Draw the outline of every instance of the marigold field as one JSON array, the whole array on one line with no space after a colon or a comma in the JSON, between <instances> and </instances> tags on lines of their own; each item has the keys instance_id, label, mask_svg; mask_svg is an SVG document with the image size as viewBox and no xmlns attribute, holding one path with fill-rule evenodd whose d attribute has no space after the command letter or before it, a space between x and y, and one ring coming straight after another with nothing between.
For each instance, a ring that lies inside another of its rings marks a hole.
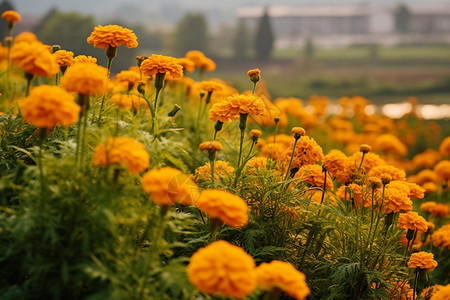
<instances>
[{"instance_id":1,"label":"marigold field","mask_svg":"<svg viewBox=\"0 0 450 300\"><path fill-rule=\"evenodd\" d=\"M182 58L154 54L136 57L136 64L117 74L110 74L111 65L124 47L138 47L138 37L130 30L117 25L97 26L83 42L104 50L107 63L102 66L96 58L79 55L55 45L44 45L31 32L11 36L11 29L21 18L16 11L5 11L0 21L9 23L9 35L0 49L0 266L0 299L420 299L450 299L450 224L449 220L450 140L438 123L424 120L411 113L398 120L367 113L368 99L351 95L332 101L326 96L313 95L306 101L294 97L272 99L264 83L264 72L256 68L241 77L248 77L248 90L240 92L222 80L209 76L216 67L214 61L199 51L191 50ZM339 113L329 114L329 108L332 103L339 105ZM413 107L418 100L410 97L409 101Z\"/></svg>"}]
</instances>

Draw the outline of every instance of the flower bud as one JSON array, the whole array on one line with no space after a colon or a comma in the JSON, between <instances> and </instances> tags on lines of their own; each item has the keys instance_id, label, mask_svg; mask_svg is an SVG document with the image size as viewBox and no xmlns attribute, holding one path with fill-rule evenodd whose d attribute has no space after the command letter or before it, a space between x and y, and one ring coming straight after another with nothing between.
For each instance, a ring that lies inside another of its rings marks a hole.
<instances>
[{"instance_id":1,"label":"flower bud","mask_svg":"<svg viewBox=\"0 0 450 300\"><path fill-rule=\"evenodd\" d=\"M174 117L181 108L179 105L175 104L174 106L168 114L169 117Z\"/></svg>"}]
</instances>

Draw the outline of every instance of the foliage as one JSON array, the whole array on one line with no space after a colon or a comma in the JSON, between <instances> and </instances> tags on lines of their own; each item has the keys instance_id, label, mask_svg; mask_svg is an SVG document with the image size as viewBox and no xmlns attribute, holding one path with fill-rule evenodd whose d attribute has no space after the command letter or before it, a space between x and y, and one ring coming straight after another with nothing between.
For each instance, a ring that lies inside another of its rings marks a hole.
<instances>
[{"instance_id":1,"label":"foliage","mask_svg":"<svg viewBox=\"0 0 450 300\"><path fill-rule=\"evenodd\" d=\"M272 29L268 12L268 9L265 9L264 13L260 19L258 25L255 38L254 48L257 58L261 60L267 60L270 56L273 48L274 40L274 35Z\"/></svg>"}]
</instances>

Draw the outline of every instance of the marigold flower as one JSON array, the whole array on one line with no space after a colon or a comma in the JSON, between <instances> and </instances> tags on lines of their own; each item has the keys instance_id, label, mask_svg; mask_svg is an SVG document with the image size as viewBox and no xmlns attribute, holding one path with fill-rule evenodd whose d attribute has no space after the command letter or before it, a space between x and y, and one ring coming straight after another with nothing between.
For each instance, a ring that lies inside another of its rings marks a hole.
<instances>
[{"instance_id":1,"label":"marigold flower","mask_svg":"<svg viewBox=\"0 0 450 300\"><path fill-rule=\"evenodd\" d=\"M436 207L437 203L433 201L429 201L422 203L420 206L420 210L424 211L425 212L431 213L434 209Z\"/></svg>"},{"instance_id":2,"label":"marigold flower","mask_svg":"<svg viewBox=\"0 0 450 300\"><path fill-rule=\"evenodd\" d=\"M258 169L263 169L267 168L267 158L265 157L254 157L247 161L246 166L250 166L255 168Z\"/></svg>"},{"instance_id":3,"label":"marigold flower","mask_svg":"<svg viewBox=\"0 0 450 300\"><path fill-rule=\"evenodd\" d=\"M222 84L218 82L208 80L210 81L202 81L199 83L198 84L198 88L203 91L207 92L211 92L218 91L225 89L225 86Z\"/></svg>"},{"instance_id":4,"label":"marigold flower","mask_svg":"<svg viewBox=\"0 0 450 300\"><path fill-rule=\"evenodd\" d=\"M100 94L104 92L106 87L107 77L107 69L103 67L90 63L76 63L67 69L65 73L61 79L61 83L64 88L70 92L75 92L80 94L89 95Z\"/></svg>"},{"instance_id":5,"label":"marigold flower","mask_svg":"<svg viewBox=\"0 0 450 300\"><path fill-rule=\"evenodd\" d=\"M434 260L434 254L422 251L421 252L413 253L410 258L407 264L409 268L418 268L432 271L433 270L437 267L438 263Z\"/></svg>"},{"instance_id":6,"label":"marigold flower","mask_svg":"<svg viewBox=\"0 0 450 300\"><path fill-rule=\"evenodd\" d=\"M131 109L133 106L133 101L137 101L132 98L139 98L138 96L131 94L125 94L119 93L111 96L110 101L120 108L129 109Z\"/></svg>"},{"instance_id":7,"label":"marigold flower","mask_svg":"<svg viewBox=\"0 0 450 300\"><path fill-rule=\"evenodd\" d=\"M140 74L137 72L129 70L124 70L122 71L116 75L115 79L119 82L125 82L132 87L134 85L139 81L140 81Z\"/></svg>"},{"instance_id":8,"label":"marigold flower","mask_svg":"<svg viewBox=\"0 0 450 300\"><path fill-rule=\"evenodd\" d=\"M212 243L204 248L200 248L197 252L193 254L186 269L187 275L190 282L201 292L211 294L216 294L228 297L242 298L250 294L256 289L257 283L254 259L241 248L222 240Z\"/></svg>"},{"instance_id":9,"label":"marigold flower","mask_svg":"<svg viewBox=\"0 0 450 300\"><path fill-rule=\"evenodd\" d=\"M434 231L432 235L433 246L436 247L441 247L446 248L450 251L450 224L446 224L448 225L444 225L440 228Z\"/></svg>"},{"instance_id":10,"label":"marigold flower","mask_svg":"<svg viewBox=\"0 0 450 300\"><path fill-rule=\"evenodd\" d=\"M34 125L39 128L53 129L56 124L63 126L68 126L72 125L78 121L80 108L74 101L74 96L58 86L42 85L32 89L28 97L21 102L20 106L23 117L26 122Z\"/></svg>"},{"instance_id":11,"label":"marigold flower","mask_svg":"<svg viewBox=\"0 0 450 300\"><path fill-rule=\"evenodd\" d=\"M435 165L434 170L439 176L440 177L442 181L447 182L449 179L450 181L450 160L442 160L437 164Z\"/></svg>"},{"instance_id":12,"label":"marigold flower","mask_svg":"<svg viewBox=\"0 0 450 300\"><path fill-rule=\"evenodd\" d=\"M409 196L408 197L409 192L409 188L407 185L403 185L399 184L399 181L393 181L386 185L383 209L387 213L396 213L402 211L407 212L412 210L412 202Z\"/></svg>"},{"instance_id":13,"label":"marigold flower","mask_svg":"<svg viewBox=\"0 0 450 300\"><path fill-rule=\"evenodd\" d=\"M79 55L75 57L74 58L74 63L89 63L96 64L97 62L97 58L90 56L83 55Z\"/></svg>"},{"instance_id":14,"label":"marigold flower","mask_svg":"<svg viewBox=\"0 0 450 300\"><path fill-rule=\"evenodd\" d=\"M263 263L256 268L256 272L258 280L259 287L264 290L269 290L273 288L277 288L283 291L288 295L298 300L306 299L310 292L310 290L306 283L306 278L304 274L296 269L289 263L275 260L268 263Z\"/></svg>"},{"instance_id":15,"label":"marigold flower","mask_svg":"<svg viewBox=\"0 0 450 300\"><path fill-rule=\"evenodd\" d=\"M145 147L145 145L130 137L109 137L106 143L100 143L95 147L93 157L93 164L96 166L119 165L128 169L130 173L137 174L146 170L149 165L150 157Z\"/></svg>"},{"instance_id":16,"label":"marigold flower","mask_svg":"<svg viewBox=\"0 0 450 300\"><path fill-rule=\"evenodd\" d=\"M431 215L435 217L445 218L449 213L449 205L444 203L437 203L433 210L431 211Z\"/></svg>"},{"instance_id":17,"label":"marigold flower","mask_svg":"<svg viewBox=\"0 0 450 300\"><path fill-rule=\"evenodd\" d=\"M312 137L304 136L298 140L294 152L293 160L291 165L291 169L299 168L304 165L314 164L319 161L323 160L323 150L316 142ZM284 166L287 167L289 163L294 145L294 141L292 141L290 146L286 150L283 155L284 159Z\"/></svg>"},{"instance_id":18,"label":"marigold flower","mask_svg":"<svg viewBox=\"0 0 450 300\"><path fill-rule=\"evenodd\" d=\"M371 188L376 189L376 188L380 188L382 187L382 183L381 179L380 179L376 177L369 177L368 180L368 184Z\"/></svg>"},{"instance_id":19,"label":"marigold flower","mask_svg":"<svg viewBox=\"0 0 450 300\"><path fill-rule=\"evenodd\" d=\"M259 69L252 69L247 72L247 75L249 78L253 83L257 83L260 79L260 73L261 73Z\"/></svg>"},{"instance_id":20,"label":"marigold flower","mask_svg":"<svg viewBox=\"0 0 450 300\"><path fill-rule=\"evenodd\" d=\"M380 175L384 174L387 174L391 176L392 180L405 181L406 179L406 175L405 171L389 165L381 165L379 166L373 167L369 173L370 178L371 177L377 177L381 179Z\"/></svg>"},{"instance_id":21,"label":"marigold flower","mask_svg":"<svg viewBox=\"0 0 450 300\"><path fill-rule=\"evenodd\" d=\"M11 59L14 64L19 68L23 70L27 73L32 74L36 76L41 76L50 77L54 75L59 72L59 66L54 58L45 45L38 41L33 41L35 42L25 43L23 42L14 44L11 49Z\"/></svg>"},{"instance_id":22,"label":"marigold flower","mask_svg":"<svg viewBox=\"0 0 450 300\"><path fill-rule=\"evenodd\" d=\"M399 138L391 134L384 134L377 136L375 140L374 141L374 149L389 153L394 153L403 156L407 154L408 150L405 144L398 139Z\"/></svg>"},{"instance_id":23,"label":"marigold flower","mask_svg":"<svg viewBox=\"0 0 450 300\"><path fill-rule=\"evenodd\" d=\"M406 213L401 213L399 216L398 223L397 227L403 229L415 231L426 232L428 229L427 221L416 212L411 211Z\"/></svg>"},{"instance_id":24,"label":"marigold flower","mask_svg":"<svg viewBox=\"0 0 450 300\"><path fill-rule=\"evenodd\" d=\"M356 164L342 152L338 150L334 149L329 152L322 160L322 164L329 173L334 176L339 183L344 184L352 182L352 176L356 170Z\"/></svg>"},{"instance_id":25,"label":"marigold flower","mask_svg":"<svg viewBox=\"0 0 450 300\"><path fill-rule=\"evenodd\" d=\"M262 134L261 130L254 129L250 131L250 136L253 140L254 139L258 140L259 138L259 136L260 138Z\"/></svg>"},{"instance_id":26,"label":"marigold flower","mask_svg":"<svg viewBox=\"0 0 450 300\"><path fill-rule=\"evenodd\" d=\"M435 172L433 170L427 169L423 169L425 170L421 170L418 174L417 172L414 182L420 185L424 185L423 184L428 182L439 183L440 181L439 175Z\"/></svg>"},{"instance_id":27,"label":"marigold flower","mask_svg":"<svg viewBox=\"0 0 450 300\"><path fill-rule=\"evenodd\" d=\"M195 64L191 59L185 58L177 58L177 63L181 65L183 68L184 72L194 72L195 70Z\"/></svg>"},{"instance_id":28,"label":"marigold flower","mask_svg":"<svg viewBox=\"0 0 450 300\"><path fill-rule=\"evenodd\" d=\"M294 127L291 129L291 133L295 136L293 137L297 140L301 137L306 135L306 131L303 128L299 127Z\"/></svg>"},{"instance_id":29,"label":"marigold flower","mask_svg":"<svg viewBox=\"0 0 450 300\"><path fill-rule=\"evenodd\" d=\"M209 119L214 122L219 121L223 123L230 121L238 120L239 118L239 114L237 108L233 107L232 107L231 103L224 101L223 102L219 102L214 104L210 110L209 113Z\"/></svg>"},{"instance_id":30,"label":"marigold flower","mask_svg":"<svg viewBox=\"0 0 450 300\"><path fill-rule=\"evenodd\" d=\"M306 182L312 186L323 188L324 184L324 173L321 166L315 164L313 165L303 165L295 175L295 178L299 178L303 181ZM331 189L333 188L333 184L332 180L328 174L327 175L326 189Z\"/></svg>"},{"instance_id":31,"label":"marigold flower","mask_svg":"<svg viewBox=\"0 0 450 300\"><path fill-rule=\"evenodd\" d=\"M442 141L439 147L439 152L443 155L447 156L450 155L450 136L448 136Z\"/></svg>"},{"instance_id":32,"label":"marigold flower","mask_svg":"<svg viewBox=\"0 0 450 300\"><path fill-rule=\"evenodd\" d=\"M370 146L366 144L362 144L360 147L360 152L367 153L371 151L371 147Z\"/></svg>"},{"instance_id":33,"label":"marigold flower","mask_svg":"<svg viewBox=\"0 0 450 300\"><path fill-rule=\"evenodd\" d=\"M204 152L208 153L209 157L210 160L214 160L216 152L221 150L222 149L222 145L220 142L216 141L205 141L207 142L202 142L199 146L200 150Z\"/></svg>"},{"instance_id":34,"label":"marigold flower","mask_svg":"<svg viewBox=\"0 0 450 300\"><path fill-rule=\"evenodd\" d=\"M22 19L21 18L20 14L13 10L7 10L2 13L1 18L5 19L9 24L14 24L12 23L18 22Z\"/></svg>"},{"instance_id":35,"label":"marigold flower","mask_svg":"<svg viewBox=\"0 0 450 300\"><path fill-rule=\"evenodd\" d=\"M66 67L72 65L74 62L74 58L73 60L74 53L71 51L61 50L59 50L52 54L55 57L56 61L60 67Z\"/></svg>"},{"instance_id":36,"label":"marigold flower","mask_svg":"<svg viewBox=\"0 0 450 300\"><path fill-rule=\"evenodd\" d=\"M158 73L170 74L171 77L175 79L183 77L183 70L182 66L178 63L176 58L168 56L154 54L143 61L140 68L145 76L155 75Z\"/></svg>"},{"instance_id":37,"label":"marigold flower","mask_svg":"<svg viewBox=\"0 0 450 300\"><path fill-rule=\"evenodd\" d=\"M247 211L248 209L247 205L243 199L238 196L225 191L212 189L210 190L203 190L196 204L197 208L206 213L212 218L219 219L226 224L233 227L241 227L246 225L248 221Z\"/></svg>"},{"instance_id":38,"label":"marigold flower","mask_svg":"<svg viewBox=\"0 0 450 300\"><path fill-rule=\"evenodd\" d=\"M230 175L234 173L236 170L232 167L228 161L217 160L214 164L214 174L215 180L218 180L220 176ZM211 178L211 167L210 162L207 162L206 164L202 166L197 168L195 174L196 180L210 180Z\"/></svg>"},{"instance_id":39,"label":"marigold flower","mask_svg":"<svg viewBox=\"0 0 450 300\"><path fill-rule=\"evenodd\" d=\"M361 165L362 170L364 170L366 174L369 174L370 170L375 167L378 166L385 165L387 164L378 154L371 152L365 154L362 166ZM353 155L349 156L350 160L352 161L354 166L359 166L360 163L362 158L362 152L355 152Z\"/></svg>"},{"instance_id":40,"label":"marigold flower","mask_svg":"<svg viewBox=\"0 0 450 300\"><path fill-rule=\"evenodd\" d=\"M339 188L336 192L336 196L337 196L342 199L345 199L345 194L347 189L347 195L346 197L347 201L351 201L353 205L353 207L370 207L372 206L371 197L370 195L369 197L369 190L363 190L361 186L353 183L352 183L347 186L342 185Z\"/></svg>"},{"instance_id":41,"label":"marigold flower","mask_svg":"<svg viewBox=\"0 0 450 300\"><path fill-rule=\"evenodd\" d=\"M413 289L410 288L410 284L407 282L395 278L392 280L387 280L387 282L395 287L390 288L387 288L389 299L394 300L412 300L413 296Z\"/></svg>"},{"instance_id":42,"label":"marigold flower","mask_svg":"<svg viewBox=\"0 0 450 300\"><path fill-rule=\"evenodd\" d=\"M423 189L424 187L425 193L433 193L437 191L438 189L438 185L436 183L432 182L427 182L422 185Z\"/></svg>"},{"instance_id":43,"label":"marigold flower","mask_svg":"<svg viewBox=\"0 0 450 300\"><path fill-rule=\"evenodd\" d=\"M436 293L432 296L430 300L449 300L450 298L450 284L446 284L448 285L439 288Z\"/></svg>"},{"instance_id":44,"label":"marigold flower","mask_svg":"<svg viewBox=\"0 0 450 300\"><path fill-rule=\"evenodd\" d=\"M98 25L87 39L88 44L93 44L95 48L106 49L110 47L116 47L120 46L124 44L127 48L134 48L138 46L137 38L133 31L129 29L122 27L118 25L110 25L104 26Z\"/></svg>"},{"instance_id":45,"label":"marigold flower","mask_svg":"<svg viewBox=\"0 0 450 300\"><path fill-rule=\"evenodd\" d=\"M263 103L262 99L255 95L250 95L237 94L227 97L226 101L230 102L232 107L236 109L239 114L248 114L254 116L263 116L267 114L264 103Z\"/></svg>"},{"instance_id":46,"label":"marigold flower","mask_svg":"<svg viewBox=\"0 0 450 300\"><path fill-rule=\"evenodd\" d=\"M159 205L171 205L175 203L179 203L185 205L193 205L197 196L197 185L192 181L191 177L174 168L169 167L165 167L160 169L153 169L144 174L142 181L142 187L144 191L150 194L152 200Z\"/></svg>"},{"instance_id":47,"label":"marigold flower","mask_svg":"<svg viewBox=\"0 0 450 300\"><path fill-rule=\"evenodd\" d=\"M21 32L21 33L17 35L14 39L14 43L25 42L29 43L30 42L38 41L38 39L36 35L34 33L30 32Z\"/></svg>"},{"instance_id":48,"label":"marigold flower","mask_svg":"<svg viewBox=\"0 0 450 300\"><path fill-rule=\"evenodd\" d=\"M412 160L413 165L417 168L431 168L435 166L437 162L441 161L441 154L437 151L433 149L426 149L425 151L414 156Z\"/></svg>"}]
</instances>

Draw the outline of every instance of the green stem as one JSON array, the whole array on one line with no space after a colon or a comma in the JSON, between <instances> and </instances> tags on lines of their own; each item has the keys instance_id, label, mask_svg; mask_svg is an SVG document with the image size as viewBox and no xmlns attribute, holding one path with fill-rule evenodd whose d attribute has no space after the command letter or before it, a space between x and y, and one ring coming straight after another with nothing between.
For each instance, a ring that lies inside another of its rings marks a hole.
<instances>
[{"instance_id":1,"label":"green stem","mask_svg":"<svg viewBox=\"0 0 450 300\"><path fill-rule=\"evenodd\" d=\"M295 151L296 145L299 139L295 139L294 145L292 151L289 164L287 170L284 180L285 181L287 180L290 173L290 169L293 159L293 158Z\"/></svg>"},{"instance_id":2,"label":"green stem","mask_svg":"<svg viewBox=\"0 0 450 300\"><path fill-rule=\"evenodd\" d=\"M322 195L320 204L322 205L323 203L326 189L327 177L327 171L324 167L323 169L324 173L324 181ZM319 211L320 213L320 210Z\"/></svg>"},{"instance_id":3,"label":"green stem","mask_svg":"<svg viewBox=\"0 0 450 300\"><path fill-rule=\"evenodd\" d=\"M87 122L88 116L86 108L84 107L83 119L83 123L81 137L80 157L80 169L83 169L84 161L83 163L84 157L84 153L86 141L86 134Z\"/></svg>"},{"instance_id":4,"label":"green stem","mask_svg":"<svg viewBox=\"0 0 450 300\"><path fill-rule=\"evenodd\" d=\"M361 160L358 168L357 171L359 171L362 165L364 158L364 157L366 153L367 152L363 152Z\"/></svg>"},{"instance_id":5,"label":"green stem","mask_svg":"<svg viewBox=\"0 0 450 300\"><path fill-rule=\"evenodd\" d=\"M242 152L243 142L244 140L245 130L242 130L241 128L240 144L239 154L238 159L237 167L239 168L241 160Z\"/></svg>"},{"instance_id":6,"label":"green stem","mask_svg":"<svg viewBox=\"0 0 450 300\"><path fill-rule=\"evenodd\" d=\"M214 177L215 173L214 166L215 162L215 158L210 160L211 170L211 176L212 188L214 188L215 180L214 182L215 178Z\"/></svg>"},{"instance_id":7,"label":"green stem","mask_svg":"<svg viewBox=\"0 0 450 300\"><path fill-rule=\"evenodd\" d=\"M413 288L413 300L417 299L416 298L416 292L418 277L419 271L418 273L418 268L416 268L415 272L415 276Z\"/></svg>"},{"instance_id":8,"label":"green stem","mask_svg":"<svg viewBox=\"0 0 450 300\"><path fill-rule=\"evenodd\" d=\"M248 157L246 158L250 157L252 151L255 144L254 140L251 145L250 149L246 157Z\"/></svg>"}]
</instances>

